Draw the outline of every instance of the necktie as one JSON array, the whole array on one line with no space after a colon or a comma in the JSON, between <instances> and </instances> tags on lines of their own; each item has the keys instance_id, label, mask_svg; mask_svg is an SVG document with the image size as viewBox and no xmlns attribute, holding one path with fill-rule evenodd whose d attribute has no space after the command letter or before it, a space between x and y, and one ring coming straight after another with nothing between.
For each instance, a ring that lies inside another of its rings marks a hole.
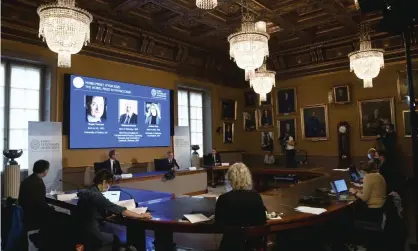
<instances>
[{"instance_id":1,"label":"necktie","mask_svg":"<svg viewBox=\"0 0 418 251\"><path fill-rule=\"evenodd\" d=\"M130 116L128 115L125 120L124 124L129 124L130 118Z\"/></svg>"}]
</instances>

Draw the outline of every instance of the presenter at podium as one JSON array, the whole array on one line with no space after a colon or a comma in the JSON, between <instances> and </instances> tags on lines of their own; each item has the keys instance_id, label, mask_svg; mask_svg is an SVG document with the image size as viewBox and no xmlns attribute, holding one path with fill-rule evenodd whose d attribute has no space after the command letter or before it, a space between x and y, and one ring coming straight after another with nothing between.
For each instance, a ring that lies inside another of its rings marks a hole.
<instances>
[{"instance_id":1,"label":"presenter at podium","mask_svg":"<svg viewBox=\"0 0 418 251\"><path fill-rule=\"evenodd\" d=\"M114 175L121 175L122 173L122 169L121 169L119 161L116 158L117 153L116 150L110 150L108 155L109 157L109 159L103 162L103 169L104 169L110 172Z\"/></svg>"},{"instance_id":2,"label":"presenter at podium","mask_svg":"<svg viewBox=\"0 0 418 251\"><path fill-rule=\"evenodd\" d=\"M213 148L212 151L212 153L208 155L208 164L212 166L222 165L221 164L221 158L219 152L218 154L215 148Z\"/></svg>"}]
</instances>

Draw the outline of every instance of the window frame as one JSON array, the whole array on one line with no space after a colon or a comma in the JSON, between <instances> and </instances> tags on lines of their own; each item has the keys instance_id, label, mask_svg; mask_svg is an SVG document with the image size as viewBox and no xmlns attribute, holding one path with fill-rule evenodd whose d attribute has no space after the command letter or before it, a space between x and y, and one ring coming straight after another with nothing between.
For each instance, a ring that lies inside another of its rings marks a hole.
<instances>
[{"instance_id":1,"label":"window frame","mask_svg":"<svg viewBox=\"0 0 418 251\"><path fill-rule=\"evenodd\" d=\"M204 148L205 148L204 129L205 119L203 115L204 113L204 100L205 98L204 91L196 89L188 88L179 88L177 91L177 100L178 96L178 92L186 92L188 100L187 101L187 106L188 122L189 132L190 146L192 145L191 140L192 142L191 136L192 132L191 131L191 103L190 94L191 92L200 94L202 98L202 108L201 106L202 112L202 147L200 150L202 154L203 155L198 157L202 157L205 155ZM179 110L179 101L178 99L177 101L177 110ZM179 116L177 116L177 126L179 121ZM190 151L193 152L193 150Z\"/></svg>"},{"instance_id":2,"label":"window frame","mask_svg":"<svg viewBox=\"0 0 418 251\"><path fill-rule=\"evenodd\" d=\"M30 63L25 61L1 57L1 63L4 64L4 109L4 138L2 139L3 149L9 149L10 143L10 115L11 99L10 99L12 87L11 86L11 72L12 66L19 66L36 68L40 70L40 74L39 99L39 121L45 121L45 116L47 113L46 101L47 97L46 89L48 80L47 73L47 69L45 65L34 63ZM2 165L0 170L4 170L4 166L8 163L4 157L3 167Z\"/></svg>"}]
</instances>

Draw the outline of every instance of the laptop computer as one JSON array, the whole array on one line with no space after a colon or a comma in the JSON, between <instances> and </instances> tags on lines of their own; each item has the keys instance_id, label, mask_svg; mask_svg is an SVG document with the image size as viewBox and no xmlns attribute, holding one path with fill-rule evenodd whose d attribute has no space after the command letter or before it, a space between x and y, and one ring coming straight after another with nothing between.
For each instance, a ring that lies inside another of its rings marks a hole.
<instances>
[{"instance_id":1,"label":"laptop computer","mask_svg":"<svg viewBox=\"0 0 418 251\"><path fill-rule=\"evenodd\" d=\"M120 201L120 191L107 191L102 193L104 197L108 199L110 202L115 203Z\"/></svg>"},{"instance_id":2,"label":"laptop computer","mask_svg":"<svg viewBox=\"0 0 418 251\"><path fill-rule=\"evenodd\" d=\"M352 196L349 196L349 192L348 187L344 179L339 179L341 180L335 180L331 182L330 181L331 187L335 193L336 196L338 200L346 201L347 200L352 200L354 199L350 197Z\"/></svg>"}]
</instances>

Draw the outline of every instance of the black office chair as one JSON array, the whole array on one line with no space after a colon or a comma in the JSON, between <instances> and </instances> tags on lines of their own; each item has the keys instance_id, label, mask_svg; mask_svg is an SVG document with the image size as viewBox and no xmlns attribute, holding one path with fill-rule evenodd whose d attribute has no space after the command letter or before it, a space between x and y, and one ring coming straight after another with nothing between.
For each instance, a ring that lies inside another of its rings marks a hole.
<instances>
[{"instance_id":1,"label":"black office chair","mask_svg":"<svg viewBox=\"0 0 418 251\"><path fill-rule=\"evenodd\" d=\"M168 171L166 165L166 159L154 159L154 163L155 171Z\"/></svg>"},{"instance_id":2,"label":"black office chair","mask_svg":"<svg viewBox=\"0 0 418 251\"><path fill-rule=\"evenodd\" d=\"M260 225L262 226L240 227L225 227L222 232L222 233L226 235L233 236L238 239L246 241L241 244L237 244L236 250L249 251L267 251L268 236L269 232L269 227L266 225Z\"/></svg>"},{"instance_id":3,"label":"black office chair","mask_svg":"<svg viewBox=\"0 0 418 251\"><path fill-rule=\"evenodd\" d=\"M95 162L94 165L94 169L95 175L98 171L102 170L104 165L103 162Z\"/></svg>"}]
</instances>

